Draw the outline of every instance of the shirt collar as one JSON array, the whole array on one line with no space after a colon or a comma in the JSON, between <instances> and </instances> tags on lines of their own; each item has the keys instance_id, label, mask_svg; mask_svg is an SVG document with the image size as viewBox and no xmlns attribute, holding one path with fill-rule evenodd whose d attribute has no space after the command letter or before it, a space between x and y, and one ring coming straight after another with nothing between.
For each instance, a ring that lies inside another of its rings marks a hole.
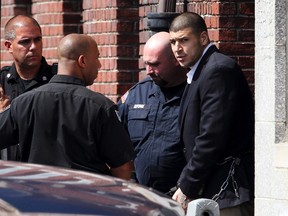
<instances>
[{"instance_id":1,"label":"shirt collar","mask_svg":"<svg viewBox=\"0 0 288 216\"><path fill-rule=\"evenodd\" d=\"M187 83L190 84L191 84L194 74L202 58L207 51L213 44L211 43L204 49L204 53L203 51L202 55L196 63L191 67L190 66L190 70L187 74Z\"/></svg>"},{"instance_id":2,"label":"shirt collar","mask_svg":"<svg viewBox=\"0 0 288 216\"><path fill-rule=\"evenodd\" d=\"M73 84L85 86L84 81L83 81L80 79L72 76L66 75L55 75L51 78L50 83L62 83Z\"/></svg>"},{"instance_id":3,"label":"shirt collar","mask_svg":"<svg viewBox=\"0 0 288 216\"><path fill-rule=\"evenodd\" d=\"M51 77L50 73L51 70L44 57L42 57L41 61L41 65L39 71L36 76L32 79L30 80L35 80L38 82L47 82L49 76ZM9 83L13 83L17 82L18 79L21 79L16 69L15 63L13 63L9 71L6 76L8 84Z\"/></svg>"}]
</instances>

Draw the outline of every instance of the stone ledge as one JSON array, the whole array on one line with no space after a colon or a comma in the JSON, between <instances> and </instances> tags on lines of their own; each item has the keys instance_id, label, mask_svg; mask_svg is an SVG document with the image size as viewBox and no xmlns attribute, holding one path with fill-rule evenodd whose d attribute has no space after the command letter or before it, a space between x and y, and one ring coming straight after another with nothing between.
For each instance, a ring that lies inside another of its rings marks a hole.
<instances>
[{"instance_id":1,"label":"stone ledge","mask_svg":"<svg viewBox=\"0 0 288 216\"><path fill-rule=\"evenodd\" d=\"M273 165L278 168L287 168L288 170L288 141L286 144L286 142L284 143L279 143L274 145L274 156Z\"/></svg>"}]
</instances>

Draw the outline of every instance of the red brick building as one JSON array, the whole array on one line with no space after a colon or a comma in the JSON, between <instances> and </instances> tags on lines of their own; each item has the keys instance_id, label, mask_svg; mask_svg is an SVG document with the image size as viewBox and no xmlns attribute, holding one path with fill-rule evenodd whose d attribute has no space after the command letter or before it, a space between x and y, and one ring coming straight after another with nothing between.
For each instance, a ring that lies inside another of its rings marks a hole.
<instances>
[{"instance_id":1,"label":"red brick building","mask_svg":"<svg viewBox=\"0 0 288 216\"><path fill-rule=\"evenodd\" d=\"M27 14L32 15L39 22L42 27L43 34L44 50L43 54L50 63L57 61L56 48L59 41L64 35L71 33L83 33L91 36L98 42L101 58L102 67L94 84L90 88L106 95L116 102L118 98L122 95L135 83L145 76L144 67L141 57L144 44L153 32L149 29L147 16L151 13L156 13L159 8L159 0L60 0L56 1L40 0L1 0L1 67L5 65L10 65L12 59L9 53L7 53L4 47L3 34L3 28L8 19L17 14ZM177 0L175 9L177 13L188 11L196 12L204 16L206 22L209 29L209 33L211 38L222 52L236 59L241 66L253 91L254 87L254 0Z\"/></svg>"}]
</instances>

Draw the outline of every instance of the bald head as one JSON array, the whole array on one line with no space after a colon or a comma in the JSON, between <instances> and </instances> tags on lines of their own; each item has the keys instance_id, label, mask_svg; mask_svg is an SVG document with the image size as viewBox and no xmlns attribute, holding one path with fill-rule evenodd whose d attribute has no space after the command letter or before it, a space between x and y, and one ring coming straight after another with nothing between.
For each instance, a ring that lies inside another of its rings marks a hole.
<instances>
[{"instance_id":1,"label":"bald head","mask_svg":"<svg viewBox=\"0 0 288 216\"><path fill-rule=\"evenodd\" d=\"M58 48L58 59L60 60L63 58L72 60L76 60L80 55L87 55L91 47L93 47L97 46L96 42L89 36L82 34L69 34L60 41Z\"/></svg>"},{"instance_id":2,"label":"bald head","mask_svg":"<svg viewBox=\"0 0 288 216\"><path fill-rule=\"evenodd\" d=\"M153 80L155 84L161 87L173 87L183 83L186 79L186 69L182 68L179 64L174 55L171 48L170 39L170 34L167 32L158 32L149 38L144 47L143 52L143 60L146 66L146 74L150 76Z\"/></svg>"},{"instance_id":3,"label":"bald head","mask_svg":"<svg viewBox=\"0 0 288 216\"><path fill-rule=\"evenodd\" d=\"M83 34L69 34L62 39L59 43L58 48L58 74L73 76L78 78L84 81L86 85L91 85L97 77L98 70L101 66L99 59L99 52L97 44L95 40L91 37L87 35Z\"/></svg>"},{"instance_id":4,"label":"bald head","mask_svg":"<svg viewBox=\"0 0 288 216\"><path fill-rule=\"evenodd\" d=\"M146 43L143 50L144 55L148 52L156 52L158 56L159 55L165 55L169 57L173 57L173 53L171 49L170 38L170 36L168 32L158 32L149 38L149 39Z\"/></svg>"},{"instance_id":5,"label":"bald head","mask_svg":"<svg viewBox=\"0 0 288 216\"><path fill-rule=\"evenodd\" d=\"M33 17L25 15L17 15L10 19L6 24L4 28L5 36L5 40L14 40L16 36L15 30L20 27L29 27L34 26L38 28L41 33L41 28L39 24Z\"/></svg>"}]
</instances>

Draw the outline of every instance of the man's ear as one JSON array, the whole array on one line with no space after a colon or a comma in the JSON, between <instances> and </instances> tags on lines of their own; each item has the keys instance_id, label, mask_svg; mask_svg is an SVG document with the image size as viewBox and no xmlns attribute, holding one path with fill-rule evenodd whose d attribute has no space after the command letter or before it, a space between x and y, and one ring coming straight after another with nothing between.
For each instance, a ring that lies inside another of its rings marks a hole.
<instances>
[{"instance_id":1,"label":"man's ear","mask_svg":"<svg viewBox=\"0 0 288 216\"><path fill-rule=\"evenodd\" d=\"M4 45L7 50L11 53L12 53L12 47L11 47L12 45L11 41L7 40L5 40Z\"/></svg>"},{"instance_id":2,"label":"man's ear","mask_svg":"<svg viewBox=\"0 0 288 216\"><path fill-rule=\"evenodd\" d=\"M84 55L80 55L78 58L77 63L78 61L78 65L82 68L85 68L86 66L86 59Z\"/></svg>"},{"instance_id":3,"label":"man's ear","mask_svg":"<svg viewBox=\"0 0 288 216\"><path fill-rule=\"evenodd\" d=\"M200 39L201 45L205 46L206 45L209 43L209 39L208 32L207 31L203 31L200 35Z\"/></svg>"}]
</instances>

